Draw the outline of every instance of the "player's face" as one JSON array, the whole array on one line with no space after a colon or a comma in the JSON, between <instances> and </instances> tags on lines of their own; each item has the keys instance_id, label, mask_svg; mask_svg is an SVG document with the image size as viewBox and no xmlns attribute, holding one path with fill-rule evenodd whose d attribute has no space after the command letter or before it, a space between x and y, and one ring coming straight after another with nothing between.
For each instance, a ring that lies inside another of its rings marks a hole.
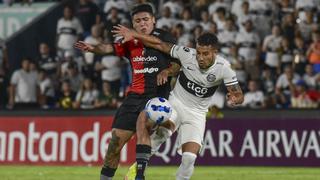
<instances>
[{"instance_id":1,"label":"player's face","mask_svg":"<svg viewBox=\"0 0 320 180\"><path fill-rule=\"evenodd\" d=\"M132 19L133 28L138 32L144 34L151 34L154 28L155 20L154 16L147 12L139 12L134 15Z\"/></svg>"},{"instance_id":2,"label":"player's face","mask_svg":"<svg viewBox=\"0 0 320 180\"><path fill-rule=\"evenodd\" d=\"M198 62L200 69L208 69L213 63L217 53L217 49L211 46L202 46L197 44L196 47L197 53L196 58Z\"/></svg>"}]
</instances>

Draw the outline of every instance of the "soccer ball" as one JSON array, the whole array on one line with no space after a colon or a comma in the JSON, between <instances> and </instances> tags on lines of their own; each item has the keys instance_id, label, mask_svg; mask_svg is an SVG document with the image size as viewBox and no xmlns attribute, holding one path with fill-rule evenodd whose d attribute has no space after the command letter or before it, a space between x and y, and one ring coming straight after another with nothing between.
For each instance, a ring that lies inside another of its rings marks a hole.
<instances>
[{"instance_id":1,"label":"soccer ball","mask_svg":"<svg viewBox=\"0 0 320 180\"><path fill-rule=\"evenodd\" d=\"M159 97L155 97L155 98L150 99L147 103L145 107L146 112L149 119L157 124L160 124L166 121L170 118L172 112L172 108L170 104L167 99Z\"/></svg>"}]
</instances>

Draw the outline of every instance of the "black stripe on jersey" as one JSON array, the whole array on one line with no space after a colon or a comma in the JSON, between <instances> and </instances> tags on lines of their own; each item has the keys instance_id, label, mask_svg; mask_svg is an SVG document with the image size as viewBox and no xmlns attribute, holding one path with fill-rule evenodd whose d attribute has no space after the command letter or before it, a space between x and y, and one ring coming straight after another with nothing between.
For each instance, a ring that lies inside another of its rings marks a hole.
<instances>
[{"instance_id":1,"label":"black stripe on jersey","mask_svg":"<svg viewBox=\"0 0 320 180\"><path fill-rule=\"evenodd\" d=\"M204 87L192 81L187 78L183 71L180 74L179 78L179 82L184 89L191 94L197 97L202 98L206 98L211 96L215 93L216 89L220 86Z\"/></svg>"},{"instance_id":2,"label":"black stripe on jersey","mask_svg":"<svg viewBox=\"0 0 320 180\"><path fill-rule=\"evenodd\" d=\"M76 29L67 27L63 27L59 30L61 31L60 34L66 34L77 35L77 33Z\"/></svg>"},{"instance_id":3,"label":"black stripe on jersey","mask_svg":"<svg viewBox=\"0 0 320 180\"><path fill-rule=\"evenodd\" d=\"M250 42L246 41L245 42L241 42L239 45L240 47L247 48L256 48L257 46L258 45L254 42Z\"/></svg>"}]
</instances>

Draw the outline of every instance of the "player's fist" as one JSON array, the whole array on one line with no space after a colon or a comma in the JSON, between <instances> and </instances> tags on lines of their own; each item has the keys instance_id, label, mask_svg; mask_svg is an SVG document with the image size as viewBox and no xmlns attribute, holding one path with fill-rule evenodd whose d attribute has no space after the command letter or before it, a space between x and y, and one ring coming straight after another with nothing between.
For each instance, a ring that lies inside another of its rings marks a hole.
<instances>
[{"instance_id":1,"label":"player's fist","mask_svg":"<svg viewBox=\"0 0 320 180\"><path fill-rule=\"evenodd\" d=\"M88 52L92 52L94 50L94 46L90 44L86 43L83 41L79 41L75 43L74 46L76 48L82 51Z\"/></svg>"}]
</instances>

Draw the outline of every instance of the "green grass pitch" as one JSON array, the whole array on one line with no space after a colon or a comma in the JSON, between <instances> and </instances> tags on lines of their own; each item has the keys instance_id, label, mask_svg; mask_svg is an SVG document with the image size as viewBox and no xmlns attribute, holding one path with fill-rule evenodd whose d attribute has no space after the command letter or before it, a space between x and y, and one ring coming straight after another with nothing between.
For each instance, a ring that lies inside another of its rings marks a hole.
<instances>
[{"instance_id":1,"label":"green grass pitch","mask_svg":"<svg viewBox=\"0 0 320 180\"><path fill-rule=\"evenodd\" d=\"M306 168L302 167L298 168L274 167L196 167L193 176L190 180L320 180L320 168ZM74 167L52 166L0 166L0 179L3 180L99 180L100 167ZM149 167L147 170L147 180L174 180L177 167L175 166L171 166L167 167ZM128 168L129 167L120 167L117 172L114 180L122 180Z\"/></svg>"}]
</instances>

